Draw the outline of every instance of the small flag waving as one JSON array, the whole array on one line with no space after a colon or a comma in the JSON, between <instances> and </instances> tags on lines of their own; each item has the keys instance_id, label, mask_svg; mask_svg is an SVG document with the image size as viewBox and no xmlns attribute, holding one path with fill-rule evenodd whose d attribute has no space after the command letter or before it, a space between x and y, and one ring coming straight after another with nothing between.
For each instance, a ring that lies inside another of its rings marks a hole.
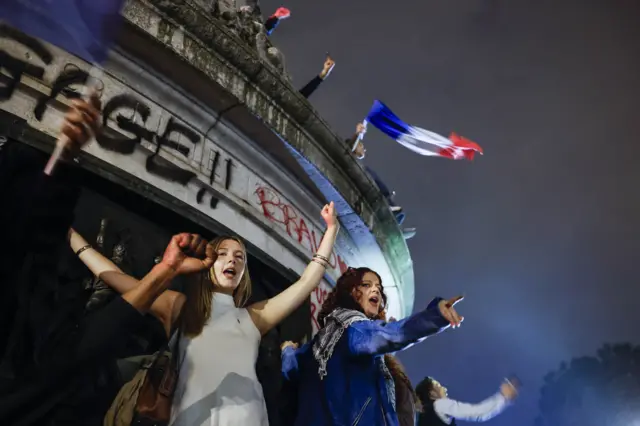
<instances>
[{"instance_id":1,"label":"small flag waving","mask_svg":"<svg viewBox=\"0 0 640 426\"><path fill-rule=\"evenodd\" d=\"M106 59L110 47L114 40L121 21L120 13L125 0L0 0L0 33L3 21L25 33L55 45L93 64L85 89L85 93L96 85L97 80L103 71L94 65ZM62 136L58 139L53 153L44 170L45 174L51 175L56 164L69 142L66 137Z\"/></svg>"},{"instance_id":2,"label":"small flag waving","mask_svg":"<svg viewBox=\"0 0 640 426\"><path fill-rule=\"evenodd\" d=\"M120 21L120 12L125 0L1 0L0 13L0 20L34 37L40 38L92 63L99 63L106 59L108 50L118 30Z\"/></svg>"},{"instance_id":3,"label":"small flag waving","mask_svg":"<svg viewBox=\"0 0 640 426\"><path fill-rule=\"evenodd\" d=\"M472 160L476 152L483 154L482 148L477 144L470 140L453 133L447 138L436 133L414 126L408 125L397 116L384 104L376 99L366 119L366 120L381 131L409 149L419 154L427 156L436 156L448 158L456 160L461 159L465 159Z\"/></svg>"}]
</instances>

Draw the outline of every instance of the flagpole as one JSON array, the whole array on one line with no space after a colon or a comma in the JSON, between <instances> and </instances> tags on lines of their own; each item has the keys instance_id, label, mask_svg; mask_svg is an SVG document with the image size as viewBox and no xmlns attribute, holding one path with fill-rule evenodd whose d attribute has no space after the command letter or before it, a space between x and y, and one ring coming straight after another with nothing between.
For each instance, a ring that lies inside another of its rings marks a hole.
<instances>
[{"instance_id":1,"label":"flagpole","mask_svg":"<svg viewBox=\"0 0 640 426\"><path fill-rule=\"evenodd\" d=\"M62 156L65 150L71 141L69 139L66 135L61 134L58 138L53 152L45 167L44 172L46 175L51 176L54 170L56 165ZM88 79L82 90L82 97L86 99L98 88L99 81L104 73L103 68L93 65L89 71Z\"/></svg>"},{"instance_id":2,"label":"flagpole","mask_svg":"<svg viewBox=\"0 0 640 426\"><path fill-rule=\"evenodd\" d=\"M356 149L357 145L362 141L364 137L364 133L366 133L367 127L367 123L368 125L366 118L362 121L362 123L364 127L364 132L359 133L358 136L354 142L351 151L352 152Z\"/></svg>"}]
</instances>

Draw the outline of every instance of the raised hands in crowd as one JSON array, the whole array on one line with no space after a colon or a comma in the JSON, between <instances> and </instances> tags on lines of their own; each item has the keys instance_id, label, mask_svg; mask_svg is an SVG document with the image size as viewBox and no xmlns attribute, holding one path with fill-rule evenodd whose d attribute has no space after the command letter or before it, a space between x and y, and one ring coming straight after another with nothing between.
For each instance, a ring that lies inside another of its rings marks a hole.
<instances>
[{"instance_id":1,"label":"raised hands in crowd","mask_svg":"<svg viewBox=\"0 0 640 426\"><path fill-rule=\"evenodd\" d=\"M335 66L335 62L327 52L327 55L323 65L323 67L320 73L319 72L319 77L323 80L327 78L334 68Z\"/></svg>"},{"instance_id":2,"label":"raised hands in crowd","mask_svg":"<svg viewBox=\"0 0 640 426\"><path fill-rule=\"evenodd\" d=\"M330 74L335 66L335 62L327 52L327 54L321 72L315 77L311 80L298 92L306 98L309 98L310 96Z\"/></svg>"}]
</instances>

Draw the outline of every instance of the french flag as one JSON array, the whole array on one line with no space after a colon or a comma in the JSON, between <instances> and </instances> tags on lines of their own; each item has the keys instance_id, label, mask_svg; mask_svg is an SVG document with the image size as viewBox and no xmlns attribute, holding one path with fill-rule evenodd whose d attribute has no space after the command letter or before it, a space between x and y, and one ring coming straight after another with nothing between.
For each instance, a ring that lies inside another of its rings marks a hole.
<instances>
[{"instance_id":1,"label":"french flag","mask_svg":"<svg viewBox=\"0 0 640 426\"><path fill-rule=\"evenodd\" d=\"M121 19L120 13L125 0L0 0L0 20L30 35L41 39L57 46L91 63L99 63L105 61L109 49L117 33Z\"/></svg>"},{"instance_id":2,"label":"french flag","mask_svg":"<svg viewBox=\"0 0 640 426\"><path fill-rule=\"evenodd\" d=\"M436 133L417 127L406 124L383 103L376 99L367 117L366 121L407 148L421 155L442 157L457 160L462 159L473 160L475 153L483 154L482 148L476 143L453 132L448 139Z\"/></svg>"}]
</instances>

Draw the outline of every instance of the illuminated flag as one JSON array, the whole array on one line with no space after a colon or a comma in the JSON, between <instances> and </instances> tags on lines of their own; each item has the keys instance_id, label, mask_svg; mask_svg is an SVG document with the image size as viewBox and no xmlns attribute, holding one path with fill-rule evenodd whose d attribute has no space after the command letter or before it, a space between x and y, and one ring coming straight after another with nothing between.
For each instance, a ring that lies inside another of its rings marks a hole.
<instances>
[{"instance_id":1,"label":"illuminated flag","mask_svg":"<svg viewBox=\"0 0 640 426\"><path fill-rule=\"evenodd\" d=\"M408 125L397 116L382 102L376 100L365 120L402 145L419 154L427 156L438 156L456 160L461 159L473 160L475 152L483 154L482 147L470 140L453 133L447 138L436 133L414 126Z\"/></svg>"},{"instance_id":2,"label":"illuminated flag","mask_svg":"<svg viewBox=\"0 0 640 426\"><path fill-rule=\"evenodd\" d=\"M120 12L125 0L0 0L0 20L1 20L25 33L53 44L91 63L99 63L105 60L109 49L115 37L121 21Z\"/></svg>"}]
</instances>

